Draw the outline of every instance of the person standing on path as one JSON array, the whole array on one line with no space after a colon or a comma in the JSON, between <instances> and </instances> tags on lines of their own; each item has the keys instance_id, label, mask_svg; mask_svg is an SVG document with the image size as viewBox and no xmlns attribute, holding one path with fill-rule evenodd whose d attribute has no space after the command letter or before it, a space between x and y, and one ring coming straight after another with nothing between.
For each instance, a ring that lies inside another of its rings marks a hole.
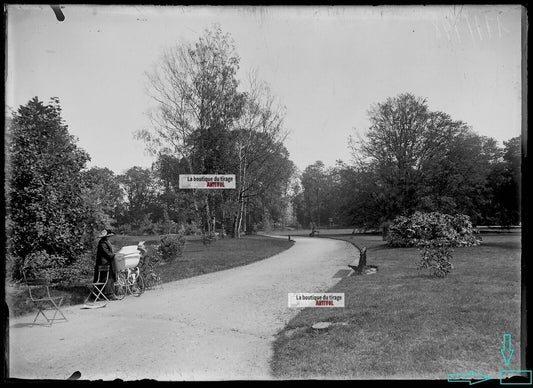
<instances>
[{"instance_id":1,"label":"person standing on path","mask_svg":"<svg viewBox=\"0 0 533 388\"><path fill-rule=\"evenodd\" d=\"M110 229L106 229L101 232L98 237L100 239L98 243L96 255L96 260L94 276L94 282L96 282L98 278L98 266L103 265L110 265L111 273L109 274L109 278L104 288L103 292L109 300L118 300L114 294L114 283L116 280L116 274L113 269L114 265L113 261L115 256L114 249L108 238L115 235Z\"/></svg>"}]
</instances>

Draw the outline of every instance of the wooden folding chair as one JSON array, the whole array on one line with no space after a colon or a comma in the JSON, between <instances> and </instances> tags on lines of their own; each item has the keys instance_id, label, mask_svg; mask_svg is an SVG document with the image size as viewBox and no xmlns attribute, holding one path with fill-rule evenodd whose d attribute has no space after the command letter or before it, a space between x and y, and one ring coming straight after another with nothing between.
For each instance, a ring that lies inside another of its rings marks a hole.
<instances>
[{"instance_id":1,"label":"wooden folding chair","mask_svg":"<svg viewBox=\"0 0 533 388\"><path fill-rule=\"evenodd\" d=\"M29 279L24 271L23 273L24 281L28 289L30 299L37 308L38 310L31 327L33 327L39 315L41 314L51 326L55 320L63 320L67 321L67 319L62 312L60 308L63 301L64 296L51 296L50 291L51 284L46 279ZM47 317L44 312L48 310L55 312L52 318ZM59 318L55 318L58 312L62 316Z\"/></svg>"},{"instance_id":2,"label":"wooden folding chair","mask_svg":"<svg viewBox=\"0 0 533 388\"><path fill-rule=\"evenodd\" d=\"M109 300L104 293L104 289L109 279L109 275L111 270L111 265L99 265L97 268L97 279L90 284L89 287L91 291L83 303L87 303L92 296L96 299L92 302L94 303L101 301L105 301L106 305L109 301Z\"/></svg>"}]
</instances>

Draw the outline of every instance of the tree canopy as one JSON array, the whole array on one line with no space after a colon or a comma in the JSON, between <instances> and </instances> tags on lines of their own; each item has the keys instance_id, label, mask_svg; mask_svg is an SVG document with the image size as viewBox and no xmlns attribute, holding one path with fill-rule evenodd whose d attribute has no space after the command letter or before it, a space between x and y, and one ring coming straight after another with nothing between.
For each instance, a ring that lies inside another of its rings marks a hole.
<instances>
[{"instance_id":1,"label":"tree canopy","mask_svg":"<svg viewBox=\"0 0 533 388\"><path fill-rule=\"evenodd\" d=\"M480 135L462 121L453 119L447 113L430 110L427 100L407 92L373 105L369 110L369 127L365 134L357 139L350 137L349 144L353 158L353 164L346 164L340 161L331 169L318 162L304 169L301 179L303 190L293 202L300 222L306 224L311 221L324 223L326 217L335 218L342 224L364 228L377 227L399 216L409 216L418 211L468 215L476 225L487 224L511 225L520 223L520 136L505 142L502 149L493 138ZM334 193L331 199L327 200L327 193Z\"/></svg>"},{"instance_id":2,"label":"tree canopy","mask_svg":"<svg viewBox=\"0 0 533 388\"><path fill-rule=\"evenodd\" d=\"M15 112L11 121L8 151L9 164L8 207L11 251L15 256L24 257L32 252L43 251L55 255L62 255L72 260L84 250L86 209L82 196L83 186L82 171L90 157L85 151L77 147L75 138L68 133L68 127L63 121L58 99L53 97L47 105L35 97Z\"/></svg>"},{"instance_id":3,"label":"tree canopy","mask_svg":"<svg viewBox=\"0 0 533 388\"><path fill-rule=\"evenodd\" d=\"M196 223L209 233L214 231L213 219L218 219L223 229L231 229L234 236L239 237L241 232L248 228L247 222L254 218L261 222L266 212L263 205L273 202L267 199L288 181L294 169L284 145L283 111L275 102L266 84L257 80L254 74L250 74L248 88L243 91L237 76L240 59L229 34L224 34L218 26L203 33L196 43L186 43L175 46L165 51L153 71L147 74L150 93L157 106L151 113L152 127L139 131L136 135L145 142L149 150L161 161L172 159L187 166L188 171L179 168L179 173L200 174L236 174L236 189L231 192L203 191L193 190L184 196L191 201ZM176 199L180 197L175 185L166 185L166 197ZM249 210L256 209L255 217L250 217ZM160 168L169 167L167 163L160 164ZM282 196L277 196L278 201L284 203Z\"/></svg>"}]
</instances>

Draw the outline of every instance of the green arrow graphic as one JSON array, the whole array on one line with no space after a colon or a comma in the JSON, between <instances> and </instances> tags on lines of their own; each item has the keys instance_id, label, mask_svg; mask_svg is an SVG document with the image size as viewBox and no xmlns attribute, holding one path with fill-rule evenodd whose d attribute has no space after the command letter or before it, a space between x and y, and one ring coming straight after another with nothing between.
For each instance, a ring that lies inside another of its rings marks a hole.
<instances>
[{"instance_id":1,"label":"green arrow graphic","mask_svg":"<svg viewBox=\"0 0 533 388\"><path fill-rule=\"evenodd\" d=\"M468 382L470 386L471 385L475 384L492 379L492 377L481 374L476 372L471 371L467 374L448 374L447 378L448 382ZM479 377L483 378L481 380L477 380L473 382L472 383L472 379L477 378L481 378Z\"/></svg>"},{"instance_id":2,"label":"green arrow graphic","mask_svg":"<svg viewBox=\"0 0 533 388\"><path fill-rule=\"evenodd\" d=\"M501 353L504 359L505 363L506 366L510 365L509 364L514 351L511 346L511 334L504 334L503 337L503 348L501 349ZM507 345L508 343L508 347L507 349ZM507 355L508 353L508 357L507 359Z\"/></svg>"}]
</instances>

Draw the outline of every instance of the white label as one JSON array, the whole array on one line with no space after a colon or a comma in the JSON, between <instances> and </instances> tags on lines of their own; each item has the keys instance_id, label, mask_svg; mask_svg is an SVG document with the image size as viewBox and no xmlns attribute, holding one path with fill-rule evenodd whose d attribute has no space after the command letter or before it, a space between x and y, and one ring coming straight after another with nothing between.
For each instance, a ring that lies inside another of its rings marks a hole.
<instances>
[{"instance_id":1,"label":"white label","mask_svg":"<svg viewBox=\"0 0 533 388\"><path fill-rule=\"evenodd\" d=\"M344 307L344 293L288 293L288 308L299 307Z\"/></svg>"},{"instance_id":2,"label":"white label","mask_svg":"<svg viewBox=\"0 0 533 388\"><path fill-rule=\"evenodd\" d=\"M179 188L182 189L235 189L236 185L235 174L224 175L212 174L179 174Z\"/></svg>"}]
</instances>

